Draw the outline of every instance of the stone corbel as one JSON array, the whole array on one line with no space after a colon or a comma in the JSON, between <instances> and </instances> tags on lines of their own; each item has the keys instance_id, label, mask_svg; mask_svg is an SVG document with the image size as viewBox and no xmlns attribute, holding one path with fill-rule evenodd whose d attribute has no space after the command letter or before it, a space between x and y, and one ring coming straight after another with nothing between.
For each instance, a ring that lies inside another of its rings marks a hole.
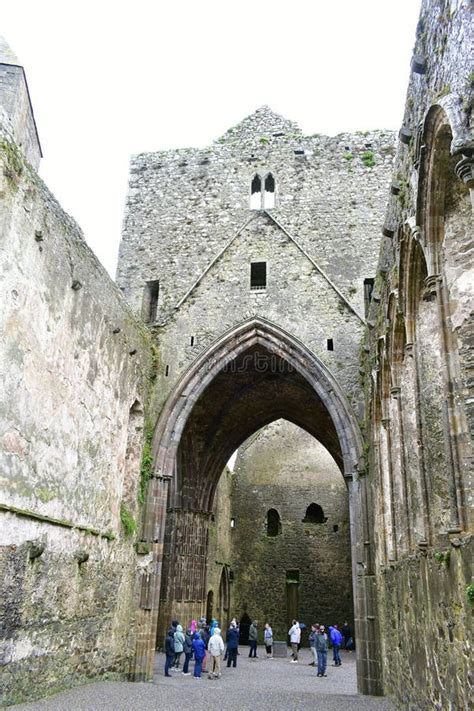
<instances>
[{"instance_id":1,"label":"stone corbel","mask_svg":"<svg viewBox=\"0 0 474 711\"><path fill-rule=\"evenodd\" d=\"M456 164L455 168L455 172L459 179L460 179L466 184L469 189L474 189L474 154L472 154L467 156L463 155L462 159Z\"/></svg>"},{"instance_id":2,"label":"stone corbel","mask_svg":"<svg viewBox=\"0 0 474 711\"><path fill-rule=\"evenodd\" d=\"M424 281L425 291L425 295L431 298L436 297L437 292L437 288L441 281L441 276L438 274L433 274L426 277Z\"/></svg>"},{"instance_id":3,"label":"stone corbel","mask_svg":"<svg viewBox=\"0 0 474 711\"><path fill-rule=\"evenodd\" d=\"M470 191L471 203L472 208L474 211L474 152L469 149L469 154L462 153L462 157L455 167L455 172L458 178L463 181Z\"/></svg>"}]
</instances>

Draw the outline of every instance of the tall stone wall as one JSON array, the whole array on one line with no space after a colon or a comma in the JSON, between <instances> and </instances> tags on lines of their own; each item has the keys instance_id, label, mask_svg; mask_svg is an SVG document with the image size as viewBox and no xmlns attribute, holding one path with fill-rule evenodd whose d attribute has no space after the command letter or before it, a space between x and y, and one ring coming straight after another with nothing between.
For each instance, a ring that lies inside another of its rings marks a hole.
<instances>
[{"instance_id":1,"label":"tall stone wall","mask_svg":"<svg viewBox=\"0 0 474 711\"><path fill-rule=\"evenodd\" d=\"M134 621L137 605L136 580L149 561L133 550L134 527L139 519L140 464L150 356L149 341L144 328L132 315L121 294L87 246L77 225L61 208L23 156L10 133L2 129L0 161L0 278L2 285L0 356L0 580L1 615L0 668L1 705L44 694L91 677L110 673L125 674L134 651Z\"/></svg>"},{"instance_id":2,"label":"tall stone wall","mask_svg":"<svg viewBox=\"0 0 474 711\"><path fill-rule=\"evenodd\" d=\"M470 707L469 670L472 666L472 438L472 334L473 328L472 195L474 187L474 135L472 125L472 2L434 1L422 3L407 99L386 222L365 350L369 474L374 494L374 528L377 546L376 575L381 632L385 691L396 696L405 709L449 709Z\"/></svg>"},{"instance_id":3,"label":"tall stone wall","mask_svg":"<svg viewBox=\"0 0 474 711\"><path fill-rule=\"evenodd\" d=\"M232 531L232 555L234 575L232 612L240 619L244 614L259 621L262 630L264 622L269 621L277 639L287 640L287 632L293 615L308 626L316 622L327 625L347 621L353 626L353 615L350 530L347 487L336 464L326 450L311 436L293 424L279 420L258 433L241 447L236 461L232 500L232 517L236 524ZM268 536L268 510L278 511L280 531L277 535ZM307 520L307 509L312 503L321 506L323 522Z\"/></svg>"}]
</instances>

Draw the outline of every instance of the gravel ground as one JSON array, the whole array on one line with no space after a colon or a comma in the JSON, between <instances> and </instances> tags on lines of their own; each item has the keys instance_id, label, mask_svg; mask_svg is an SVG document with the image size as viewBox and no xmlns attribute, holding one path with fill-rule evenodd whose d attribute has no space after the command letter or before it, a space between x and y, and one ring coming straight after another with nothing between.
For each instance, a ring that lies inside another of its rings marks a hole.
<instances>
[{"instance_id":1,"label":"gravel ground","mask_svg":"<svg viewBox=\"0 0 474 711\"><path fill-rule=\"evenodd\" d=\"M136 711L146 710L175 711L181 708L209 708L215 702L225 711L290 711L301 708L329 711L353 710L358 711L395 711L395 706L386 698L359 696L356 691L356 677L355 654L343 653L341 668L328 667L327 678L317 678L315 667L307 666L311 659L309 650L301 650L299 664L290 664L288 659L264 660L264 648L259 648L260 659L249 659L243 647L235 669L224 668L221 679L210 681L204 673L201 680L175 672L169 680L163 676L164 656L157 653L155 678L154 683L97 682L65 691L43 700L11 707L18 711Z\"/></svg>"}]
</instances>

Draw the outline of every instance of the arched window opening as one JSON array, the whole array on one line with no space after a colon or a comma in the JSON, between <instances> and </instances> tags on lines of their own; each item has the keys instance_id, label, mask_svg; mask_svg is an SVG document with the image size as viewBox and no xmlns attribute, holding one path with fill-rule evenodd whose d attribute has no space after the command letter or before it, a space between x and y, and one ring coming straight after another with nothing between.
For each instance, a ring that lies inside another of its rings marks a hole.
<instances>
[{"instance_id":1,"label":"arched window opening","mask_svg":"<svg viewBox=\"0 0 474 711\"><path fill-rule=\"evenodd\" d=\"M303 520L304 523L313 523L315 524L324 523L327 521L327 517L324 516L324 512L321 506L315 503L311 503L307 508L305 517Z\"/></svg>"},{"instance_id":2,"label":"arched window opening","mask_svg":"<svg viewBox=\"0 0 474 711\"><path fill-rule=\"evenodd\" d=\"M281 522L279 514L276 509L270 509L267 513L267 537L274 537L278 536L281 532Z\"/></svg>"},{"instance_id":3,"label":"arched window opening","mask_svg":"<svg viewBox=\"0 0 474 711\"><path fill-rule=\"evenodd\" d=\"M275 179L270 172L265 178L264 189L264 209L270 209L275 207Z\"/></svg>"},{"instance_id":4,"label":"arched window opening","mask_svg":"<svg viewBox=\"0 0 474 711\"><path fill-rule=\"evenodd\" d=\"M262 181L260 175L256 174L253 179L251 185L250 209L262 209Z\"/></svg>"},{"instance_id":5,"label":"arched window opening","mask_svg":"<svg viewBox=\"0 0 474 711\"><path fill-rule=\"evenodd\" d=\"M140 501L143 503L146 493L146 483L138 484L139 488L137 493L137 483L139 479L140 463L143 444L143 436L144 414L143 407L139 401L135 400L130 409L127 431L127 441L125 455L123 475L123 488L122 497L133 514L135 509L137 494Z\"/></svg>"}]
</instances>

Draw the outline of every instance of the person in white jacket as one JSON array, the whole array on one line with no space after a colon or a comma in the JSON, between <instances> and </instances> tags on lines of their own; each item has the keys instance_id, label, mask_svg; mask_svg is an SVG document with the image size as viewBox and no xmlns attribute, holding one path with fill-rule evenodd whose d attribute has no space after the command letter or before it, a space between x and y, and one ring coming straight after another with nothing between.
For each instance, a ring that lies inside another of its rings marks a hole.
<instances>
[{"instance_id":1,"label":"person in white jacket","mask_svg":"<svg viewBox=\"0 0 474 711\"><path fill-rule=\"evenodd\" d=\"M300 642L301 638L301 630L298 621L294 620L292 622L292 626L287 634L290 636L290 640L292 649L292 656L291 663L297 663L298 659L298 646Z\"/></svg>"},{"instance_id":2,"label":"person in white jacket","mask_svg":"<svg viewBox=\"0 0 474 711\"><path fill-rule=\"evenodd\" d=\"M208 677L210 679L219 678L221 675L221 661L224 650L224 643L221 634L221 630L216 627L212 636L209 638L208 649L210 656L210 665Z\"/></svg>"}]
</instances>

